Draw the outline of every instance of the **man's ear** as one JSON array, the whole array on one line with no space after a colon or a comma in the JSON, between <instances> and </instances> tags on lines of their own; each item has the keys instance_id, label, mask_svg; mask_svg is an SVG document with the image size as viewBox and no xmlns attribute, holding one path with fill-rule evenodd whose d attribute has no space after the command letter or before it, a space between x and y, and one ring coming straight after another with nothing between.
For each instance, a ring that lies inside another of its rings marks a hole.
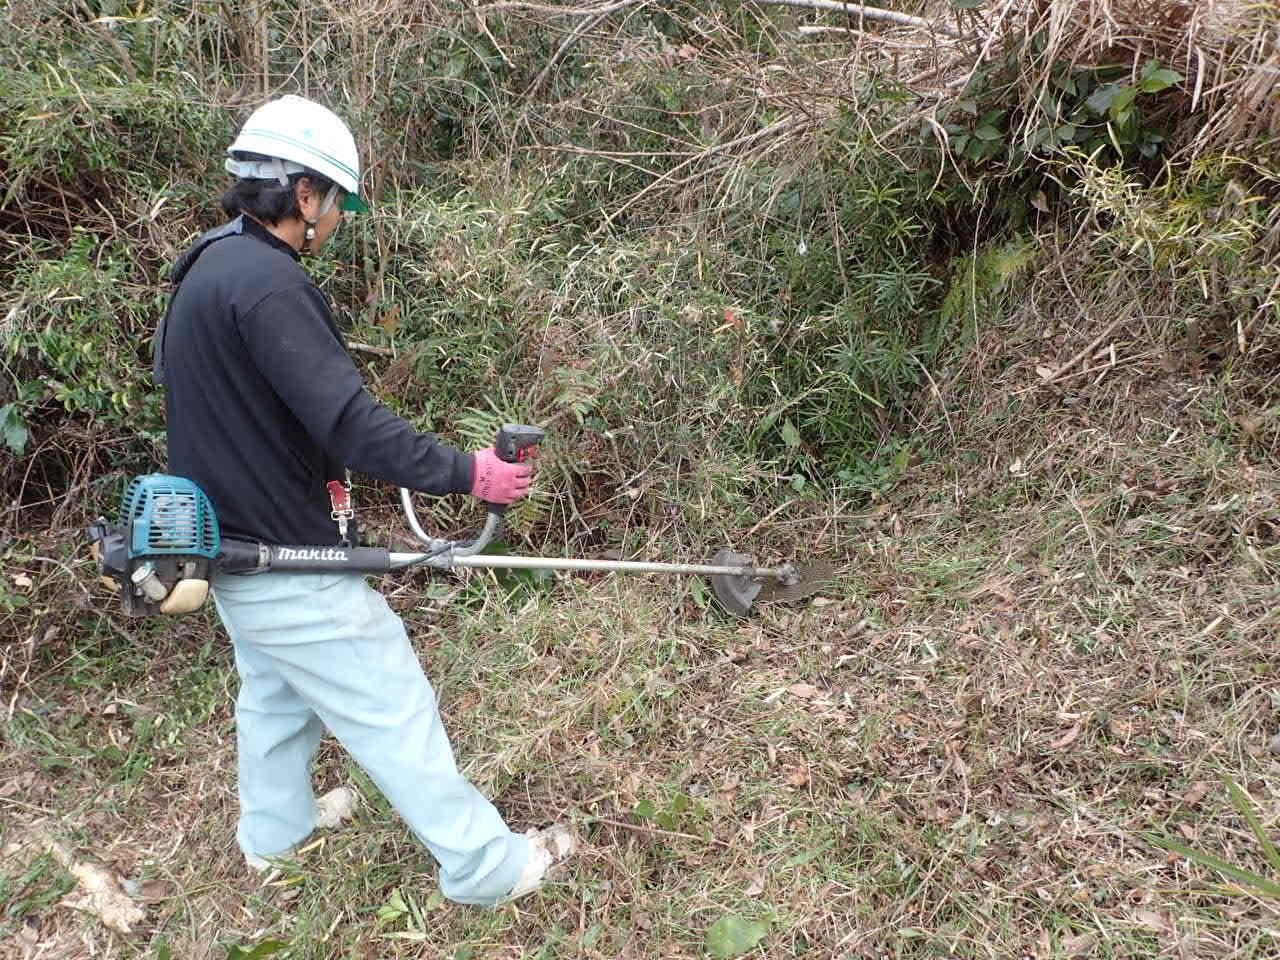
<instances>
[{"instance_id":1,"label":"man's ear","mask_svg":"<svg viewBox=\"0 0 1280 960\"><path fill-rule=\"evenodd\" d=\"M317 215L319 205L321 201L310 179L304 176L297 179L295 187L295 195L298 207L304 220L311 220Z\"/></svg>"}]
</instances>

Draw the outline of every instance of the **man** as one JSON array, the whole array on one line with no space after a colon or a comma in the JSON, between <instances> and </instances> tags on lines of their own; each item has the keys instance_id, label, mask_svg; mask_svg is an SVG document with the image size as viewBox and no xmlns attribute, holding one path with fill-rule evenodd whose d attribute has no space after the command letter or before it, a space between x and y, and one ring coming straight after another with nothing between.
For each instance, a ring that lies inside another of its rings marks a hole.
<instances>
[{"instance_id":1,"label":"man","mask_svg":"<svg viewBox=\"0 0 1280 960\"><path fill-rule=\"evenodd\" d=\"M358 196L359 162L354 139L345 124L323 105L289 95L255 110L228 151L226 169L238 179L221 200L231 222L201 237L173 269L175 291L157 339L156 372L166 389L169 470L193 480L211 497L226 535L272 543L337 544L351 533L328 489L340 497L347 468L433 494L468 493L490 503L510 503L527 493L530 468L500 461L492 449L463 454L414 429L370 397L349 357L324 296L300 266L300 254L318 252L338 227L344 209L366 209ZM241 685L236 708L240 808L238 840L250 867L264 869L269 858L289 855L316 827L333 825L350 814L353 796L341 787L315 802L310 784L310 764L325 726L339 739L439 862L441 892L459 903L493 905L535 890L576 845L564 826L515 835L488 801L457 770L432 691L398 617L359 574L220 576L213 585L216 607L232 641Z\"/></svg>"}]
</instances>

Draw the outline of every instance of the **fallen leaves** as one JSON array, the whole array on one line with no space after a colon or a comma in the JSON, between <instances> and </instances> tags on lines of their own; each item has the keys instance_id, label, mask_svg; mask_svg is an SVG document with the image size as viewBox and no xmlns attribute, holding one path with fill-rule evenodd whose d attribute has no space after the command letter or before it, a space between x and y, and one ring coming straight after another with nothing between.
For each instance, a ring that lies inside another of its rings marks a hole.
<instances>
[{"instance_id":1,"label":"fallen leaves","mask_svg":"<svg viewBox=\"0 0 1280 960\"><path fill-rule=\"evenodd\" d=\"M806 683L797 683L789 686L788 691L791 695L801 699L816 699L824 696L824 691L813 685Z\"/></svg>"},{"instance_id":2,"label":"fallen leaves","mask_svg":"<svg viewBox=\"0 0 1280 960\"><path fill-rule=\"evenodd\" d=\"M1050 743L1050 748L1054 750L1062 750L1074 743L1079 737L1082 731L1083 727L1082 723L1077 722L1068 730L1056 740Z\"/></svg>"},{"instance_id":3,"label":"fallen leaves","mask_svg":"<svg viewBox=\"0 0 1280 960\"><path fill-rule=\"evenodd\" d=\"M1012 590L1008 579L994 577L985 581L969 593L969 600L976 600L987 595L995 597L1006 607L1013 607L1018 599Z\"/></svg>"},{"instance_id":4,"label":"fallen leaves","mask_svg":"<svg viewBox=\"0 0 1280 960\"><path fill-rule=\"evenodd\" d=\"M1212 786L1211 781L1195 781L1183 796L1183 801L1186 805L1194 807L1200 803L1208 793Z\"/></svg>"},{"instance_id":5,"label":"fallen leaves","mask_svg":"<svg viewBox=\"0 0 1280 960\"><path fill-rule=\"evenodd\" d=\"M792 789L799 789L808 785L810 781L810 772L807 765L801 764L786 767L785 776L785 783Z\"/></svg>"},{"instance_id":6,"label":"fallen leaves","mask_svg":"<svg viewBox=\"0 0 1280 960\"><path fill-rule=\"evenodd\" d=\"M1092 932L1085 932L1064 938L1061 943L1062 954L1069 958L1084 957L1089 957L1097 943L1097 934Z\"/></svg>"},{"instance_id":7,"label":"fallen leaves","mask_svg":"<svg viewBox=\"0 0 1280 960\"><path fill-rule=\"evenodd\" d=\"M1169 916L1165 914L1150 910L1138 910L1132 914L1133 922L1144 929L1157 934L1167 935L1174 932L1174 925Z\"/></svg>"}]
</instances>

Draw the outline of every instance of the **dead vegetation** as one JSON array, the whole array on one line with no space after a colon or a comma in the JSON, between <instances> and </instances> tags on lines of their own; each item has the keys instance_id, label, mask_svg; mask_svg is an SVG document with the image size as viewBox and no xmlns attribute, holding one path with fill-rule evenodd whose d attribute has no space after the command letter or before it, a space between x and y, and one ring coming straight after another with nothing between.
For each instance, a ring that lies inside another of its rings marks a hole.
<instances>
[{"instance_id":1,"label":"dead vegetation","mask_svg":"<svg viewBox=\"0 0 1280 960\"><path fill-rule=\"evenodd\" d=\"M1275 823L1276 764L1266 745L1275 728L1277 477L1274 459L1235 444L1205 398L1205 374L1117 362L1100 375L1044 383L1035 366L1061 365L1088 335L1065 309L1054 335L1027 342L1020 319L985 332L979 351L992 375L981 392L941 394L959 428L937 461L912 468L886 500L829 530L822 547L847 559L844 589L802 610L767 609L758 623L735 627L663 583L564 584L535 602L509 602L472 582L442 607L424 607L420 585L391 592L414 627L470 770L520 826L569 810L591 843L573 878L537 903L489 915L441 904L422 856L370 787L333 746L324 748L319 784L354 779L367 800L356 826L321 838L292 871L257 889L235 863L227 653L190 625L147 648L81 635L59 660L40 664L9 725L4 801L12 902L28 904L11 956L156 955L220 958L228 943L282 942L297 956L702 956L707 928L726 913L767 924L766 956L1270 956L1276 904L1157 846L1164 835L1265 875L1266 857L1226 793L1227 777L1242 785L1263 822ZM146 890L146 919L125 938L57 904L69 885L34 840L47 830L67 832L80 850ZM1090 356L1127 355L1133 331L1098 346Z\"/></svg>"},{"instance_id":2,"label":"dead vegetation","mask_svg":"<svg viewBox=\"0 0 1280 960\"><path fill-rule=\"evenodd\" d=\"M351 782L365 800L354 827L325 835L263 886L244 875L235 848L233 665L213 621L120 622L74 540L76 526L115 495L107 476L147 464L153 442L95 399L119 384L29 402L32 450L3 467L9 499L0 600L0 958L702 957L1273 957L1277 949L1277 868L1266 842L1280 824L1276 629L1280 592L1280 331L1276 282L1274 5L1157 1L900 5L925 24L843 14L825 5L635 3L491 3L465 15L437 3L178 10L207 99L235 109L276 88L343 88L367 135L383 210L325 281L365 343L383 394L404 405L432 388L458 404L502 367L537 372L538 391L507 399L518 409L554 416L565 437L545 476L549 499L518 519L528 547L690 556L720 536L767 556L828 558L846 573L825 597L742 625L723 620L695 585L597 579L540 583L413 578L383 585L414 631L467 769L520 828L568 813L590 843L573 875L540 899L489 914L444 904L425 856L336 744L322 746L316 789ZM148 329L153 264L197 227L198 182L173 221L146 216L158 198L117 179L131 217L49 168L6 205L5 277L21 276L18 314L48 328L76 319L66 295L114 311L110 349ZM1021 161L1041 95L1070 68L1118 65L1104 82L1132 86L1153 61L1183 77L1143 96L1168 138L1159 162L1099 163L1068 149ZM821 329L883 332L891 309L940 317L946 349L893 351L872 335L856 344L913 370L884 412L857 421L849 387L781 369ZM778 415L748 392L754 380L788 400L821 385L831 420L856 420L870 467L851 486L822 487L816 436L798 416L795 445L732 427ZM885 241L937 294L900 304L876 287L867 325L848 304L888 270L848 251L885 222L902 226ZM102 44L108 69L147 83L144 37L163 47L174 35L125 19L51 24ZM113 127L152 131L147 113L121 118L97 84L55 99L92 147ZM1000 154L971 162L954 144L985 118L942 109L969 94L998 103ZM79 224L103 242L56 273L13 272L25 244L68 242ZM437 313L463 325L475 347L437 368ZM483 339L521 315L540 318L522 355ZM483 414L409 407L467 437L490 429ZM923 169L930 203L903 200L884 169ZM75 869L137 910L109 918L85 896ZM193 143L218 144L217 119L185 128ZM1038 32L1043 44L1008 71L1001 62ZM10 11L22 30L41 22L28 3ZM432 514L441 529L468 521L445 505Z\"/></svg>"}]
</instances>

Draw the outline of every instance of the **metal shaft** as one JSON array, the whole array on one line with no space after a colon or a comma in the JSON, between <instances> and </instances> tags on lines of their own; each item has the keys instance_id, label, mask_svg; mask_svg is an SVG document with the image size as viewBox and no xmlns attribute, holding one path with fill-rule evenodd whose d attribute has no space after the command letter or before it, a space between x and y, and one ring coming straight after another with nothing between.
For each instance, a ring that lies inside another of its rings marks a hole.
<instances>
[{"instance_id":1,"label":"metal shaft","mask_svg":"<svg viewBox=\"0 0 1280 960\"><path fill-rule=\"evenodd\" d=\"M535 569L620 572L625 573L650 573L680 575L711 575L786 578L794 572L789 566L766 568L720 565L670 563L491 555L453 557L452 566L499 569ZM410 564L418 554L391 553L392 567Z\"/></svg>"}]
</instances>

